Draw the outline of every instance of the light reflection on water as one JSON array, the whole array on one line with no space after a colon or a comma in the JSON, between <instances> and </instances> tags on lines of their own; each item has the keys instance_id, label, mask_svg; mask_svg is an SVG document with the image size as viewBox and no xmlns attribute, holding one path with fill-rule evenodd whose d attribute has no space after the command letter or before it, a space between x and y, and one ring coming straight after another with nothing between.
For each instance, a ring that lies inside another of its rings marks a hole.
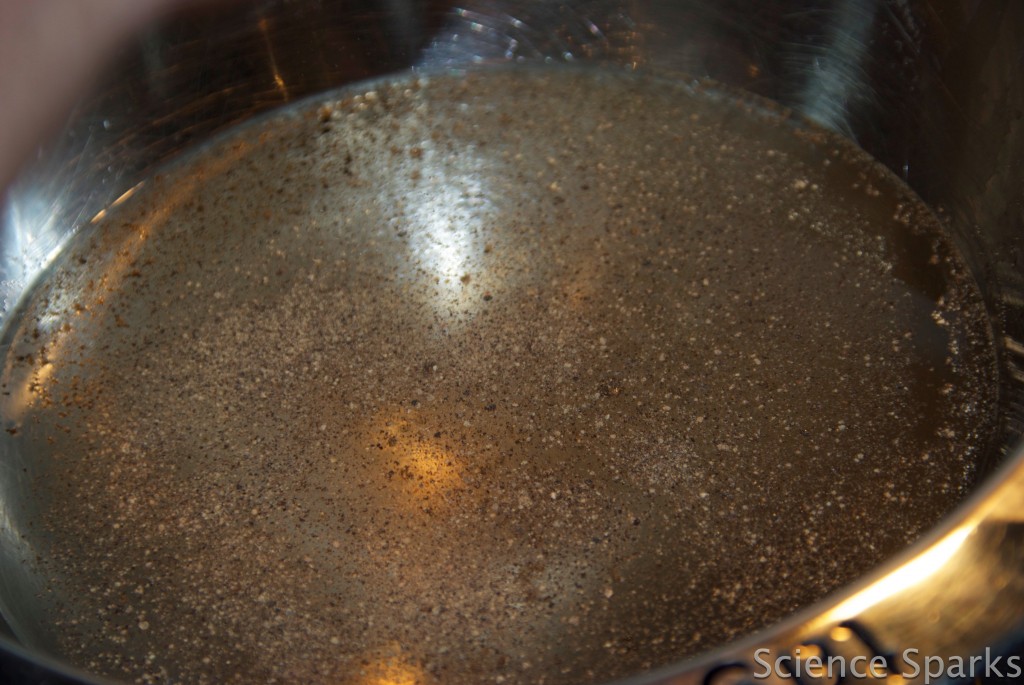
<instances>
[{"instance_id":1,"label":"light reflection on water","mask_svg":"<svg viewBox=\"0 0 1024 685\"><path fill-rule=\"evenodd\" d=\"M481 272L482 258L487 247L484 236L488 234L485 224L495 210L484 174L478 171L484 163L476 156L466 156L453 165L449 160L433 162L428 157L424 166L424 181L413 188L407 197L408 242L413 263L433 277L437 299L433 304L439 309L454 306L468 315L474 313L481 301L474 288L466 287L471 283L479 284L487 279Z\"/></svg>"}]
</instances>

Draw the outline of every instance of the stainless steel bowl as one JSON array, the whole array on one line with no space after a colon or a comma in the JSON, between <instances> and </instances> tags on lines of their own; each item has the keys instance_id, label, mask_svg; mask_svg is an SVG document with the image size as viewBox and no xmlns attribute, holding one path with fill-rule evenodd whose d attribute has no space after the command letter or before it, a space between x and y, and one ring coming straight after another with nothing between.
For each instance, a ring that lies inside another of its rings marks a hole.
<instances>
[{"instance_id":1,"label":"stainless steel bowl","mask_svg":"<svg viewBox=\"0 0 1024 685\"><path fill-rule=\"evenodd\" d=\"M0 284L6 314L76 229L110 205L159 164L233 124L295 99L374 76L405 71L520 62L542 63L587 62L720 82L770 98L852 139L904 179L944 219L982 288L999 343L1001 424L990 462L980 466L988 476L968 501L920 542L861 582L761 633L657 673L638 675L636 682L713 683L761 682L762 662L793 654L880 657L879 679L904 674L907 682L925 681L906 664L905 649L951 662L1018 643L1024 634L1024 457L1018 448L1024 419L1024 37L1024 5L1017 0L574 0L469 0L459 3L408 0L283 0L214 6L174 18L135 40L91 96L79 104L63 133L49 143L8 191L0 228ZM20 637L33 636L31 582L20 567L18 527L5 503L21 485L14 463L0 462L0 606ZM0 639L0 648L24 660L8 674L37 673L32 662L70 674L48 656L28 652L11 636Z\"/></svg>"}]
</instances>

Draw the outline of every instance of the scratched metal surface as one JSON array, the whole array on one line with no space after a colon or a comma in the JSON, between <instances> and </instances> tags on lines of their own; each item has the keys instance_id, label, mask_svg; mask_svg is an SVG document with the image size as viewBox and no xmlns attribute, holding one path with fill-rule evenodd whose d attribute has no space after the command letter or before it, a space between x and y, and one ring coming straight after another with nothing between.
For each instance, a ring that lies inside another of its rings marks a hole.
<instances>
[{"instance_id":1,"label":"scratched metal surface","mask_svg":"<svg viewBox=\"0 0 1024 685\"><path fill-rule=\"evenodd\" d=\"M780 653L812 639L835 651L879 653L910 645L939 654L969 654L1020 635L1024 608L1024 471L1014 447L1021 432L1024 349L1024 58L1024 6L1016 0L826 0L698 1L582 0L561 3L520 0L471 0L460 2L286 0L221 6L176 18L138 38L90 99L81 103L61 136L48 144L7 195L0 219L0 293L6 313L72 233L162 162L228 126L286 102L361 79L404 70L487 63L592 61L613 68L640 69L713 79L771 98L853 139L906 180L946 220L982 285L1001 343L1004 464L960 514L874 578L746 642L645 678L643 682L742 682L750 677L751 655L761 645ZM7 591L14 569L0 569L0 591Z\"/></svg>"}]
</instances>

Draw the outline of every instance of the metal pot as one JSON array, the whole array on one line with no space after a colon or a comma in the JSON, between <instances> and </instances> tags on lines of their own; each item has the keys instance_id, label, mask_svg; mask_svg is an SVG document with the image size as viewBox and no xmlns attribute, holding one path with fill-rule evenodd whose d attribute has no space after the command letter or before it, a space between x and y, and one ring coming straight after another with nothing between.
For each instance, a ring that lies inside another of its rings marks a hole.
<instances>
[{"instance_id":1,"label":"metal pot","mask_svg":"<svg viewBox=\"0 0 1024 685\"><path fill-rule=\"evenodd\" d=\"M81 102L62 134L50 142L7 193L0 242L0 281L6 314L77 226L110 205L161 162L221 130L267 109L344 84L403 70L521 62L554 63L582 61L718 81L770 98L850 138L899 175L944 218L982 289L999 344L1001 422L995 459L981 467L989 475L969 500L921 541L859 583L757 635L633 681L718 684L760 681L764 662L802 655L876 658L879 679L902 673L908 682L923 682L927 674L908 669L906 649L949 662L1014 646L1024 633L1024 460L1017 447L1024 419L1024 166L1024 5L1014 0L801 0L729 1L587 0L559 3L522 0L474 0L467 2L284 0L213 7L180 16L138 38L91 97ZM16 563L17 531L9 512L0 507L0 607L21 636L30 636L31 586ZM8 682L93 682L43 654L27 651L12 635L0 639ZM6 463L0 473L0 506L19 486L16 464ZM817 682L812 674L787 678L775 672L768 681Z\"/></svg>"}]
</instances>

